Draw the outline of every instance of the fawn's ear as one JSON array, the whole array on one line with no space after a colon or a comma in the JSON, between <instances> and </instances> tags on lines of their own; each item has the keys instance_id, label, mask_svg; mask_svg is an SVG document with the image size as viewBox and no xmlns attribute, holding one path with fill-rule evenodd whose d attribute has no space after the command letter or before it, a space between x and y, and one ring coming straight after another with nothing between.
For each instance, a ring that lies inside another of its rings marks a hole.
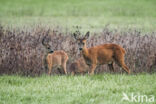
<instances>
[{"instance_id":1,"label":"fawn's ear","mask_svg":"<svg viewBox=\"0 0 156 104\"><path fill-rule=\"evenodd\" d=\"M85 36L84 38L86 39L90 38L89 37L90 32L88 31Z\"/></svg>"}]
</instances>

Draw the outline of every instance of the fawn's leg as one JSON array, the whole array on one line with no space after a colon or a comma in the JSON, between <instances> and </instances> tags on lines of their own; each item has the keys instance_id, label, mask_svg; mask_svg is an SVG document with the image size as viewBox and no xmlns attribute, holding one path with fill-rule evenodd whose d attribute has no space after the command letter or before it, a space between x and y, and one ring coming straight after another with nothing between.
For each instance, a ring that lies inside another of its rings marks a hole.
<instances>
[{"instance_id":1,"label":"fawn's leg","mask_svg":"<svg viewBox=\"0 0 156 104\"><path fill-rule=\"evenodd\" d=\"M73 72L72 70L71 75L74 76L75 74L74 70Z\"/></svg>"},{"instance_id":2,"label":"fawn's leg","mask_svg":"<svg viewBox=\"0 0 156 104\"><path fill-rule=\"evenodd\" d=\"M64 63L62 67L63 67L65 74L67 74L66 65L66 63Z\"/></svg>"},{"instance_id":3,"label":"fawn's leg","mask_svg":"<svg viewBox=\"0 0 156 104\"><path fill-rule=\"evenodd\" d=\"M49 69L48 73L50 76L52 69L52 64L48 64L48 71Z\"/></svg>"}]
</instances>

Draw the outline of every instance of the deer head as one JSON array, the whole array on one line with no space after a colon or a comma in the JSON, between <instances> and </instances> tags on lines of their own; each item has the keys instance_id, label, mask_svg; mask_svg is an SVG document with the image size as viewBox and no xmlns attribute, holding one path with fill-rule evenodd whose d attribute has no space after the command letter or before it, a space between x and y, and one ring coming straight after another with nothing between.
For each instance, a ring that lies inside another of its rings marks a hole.
<instances>
[{"instance_id":1,"label":"deer head","mask_svg":"<svg viewBox=\"0 0 156 104\"><path fill-rule=\"evenodd\" d=\"M90 35L89 30L84 37L80 37L80 33L81 32L77 31L72 35L74 35L74 39L75 37L77 44L78 42L78 47L80 51L84 49L85 47L86 49L86 41L89 37L89 33Z\"/></svg>"},{"instance_id":2,"label":"deer head","mask_svg":"<svg viewBox=\"0 0 156 104\"><path fill-rule=\"evenodd\" d=\"M47 41L46 42L47 35L48 37L49 30L45 33L47 34L43 37L42 41L42 45L46 48L48 53L53 53L54 52L51 48L51 47Z\"/></svg>"}]
</instances>

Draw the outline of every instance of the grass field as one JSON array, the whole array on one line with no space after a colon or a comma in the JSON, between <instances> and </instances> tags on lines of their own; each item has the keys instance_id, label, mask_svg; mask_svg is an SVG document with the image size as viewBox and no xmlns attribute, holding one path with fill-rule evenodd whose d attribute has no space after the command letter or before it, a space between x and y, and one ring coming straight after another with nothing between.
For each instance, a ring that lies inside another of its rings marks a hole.
<instances>
[{"instance_id":1,"label":"grass field","mask_svg":"<svg viewBox=\"0 0 156 104\"><path fill-rule=\"evenodd\" d=\"M26 27L27 32L24 34L30 33L34 34L36 32L31 32L32 27L38 26L40 27L44 26L47 31L47 27L51 27L51 31L53 28L62 27L59 29L68 29L70 33L74 29L73 26L81 26L83 31L96 31L101 32L103 28L107 25L109 25L108 29L115 29L120 30L135 29L138 31L152 32L156 32L156 0L0 0L0 25L7 27L16 28L18 31L18 28L22 28L21 30ZM39 77L27 77L15 75L0 75L0 104L136 104L148 104L156 104L156 74L139 74L135 75L119 74L106 74L102 74L91 76L86 75L84 76L64 76L55 75L51 76L43 75ZM143 103L139 102L127 101L122 101L123 93L127 94L130 98L131 94L138 95L145 95L149 97L151 95L155 96L155 102L148 103L144 99ZM12 59L18 59L10 56L15 56L20 54L16 52L10 50L13 48L9 48L13 44L7 44L11 41L9 34L9 33L4 35L9 37L8 38L4 37L3 40L10 39L8 43L7 41L2 42L4 47L6 46L5 56L8 51L15 53L10 55L8 59L8 56L4 62L8 63L12 62ZM137 52L142 52L143 58L138 55L139 60L146 59L152 52L154 53L156 51L144 51L151 48L137 48L143 51L140 51L133 51L137 54L140 54ZM19 37L19 42L16 41L17 37L14 37L13 43L17 42L20 46L21 44L28 45L24 43L25 38L23 38L23 43L19 44L21 40ZM15 64L11 64L15 68L21 65L15 62L25 62L26 61L14 60ZM32 49L36 49L35 42L33 39L29 39L28 43L32 43L35 47ZM138 39L135 34L134 38L133 43L137 44L135 39ZM31 61L33 59L28 51L28 55ZM30 51L34 54L41 51ZM12 67L6 68L8 71L12 70ZM28 50L32 48L24 47L23 50L27 49ZM142 61L146 63L151 61L144 60ZM31 65L28 63L22 63L25 65ZM41 64L36 64L38 68ZM20 51L22 55L26 55L25 54ZM129 33L129 34L133 34L133 31ZM22 33L21 37L25 37ZM131 46L126 42L127 46ZM148 52L146 56L144 52ZM128 60L128 61L133 59L133 57ZM129 54L134 56L136 58L134 54ZM135 62L134 66L138 64ZM147 45L153 44L152 42ZM29 62L34 66L32 62ZM6 66L10 66L7 63ZM4 68L2 71L6 71ZM155 39L151 37L150 39ZM143 40L143 42L148 42ZM152 56L151 60L154 58ZM61 30L58 31L61 33ZM19 70L18 68L15 69Z\"/></svg>"},{"instance_id":2,"label":"grass field","mask_svg":"<svg viewBox=\"0 0 156 104\"><path fill-rule=\"evenodd\" d=\"M131 93L150 96L151 95L156 96L156 75L154 74L150 75L148 74L128 75L122 74L124 75L118 74L100 74L102 75L86 76L48 76L44 75L40 77L28 77L12 76L8 76L6 75L0 76L0 104L54 104L134 104L136 103L135 102L123 101L121 100L123 96L123 92L127 94L130 97ZM141 104L148 104L145 101ZM154 101L153 103L149 103L150 104L154 104ZM138 104L140 104L138 102L135 104Z\"/></svg>"},{"instance_id":3,"label":"grass field","mask_svg":"<svg viewBox=\"0 0 156 104\"><path fill-rule=\"evenodd\" d=\"M10 0L0 0L0 23L1 23L6 26L17 27L26 26L30 27L33 25L37 25L39 24L51 26L69 27L71 30L72 26L80 25L84 29L88 29L97 31L102 30L106 24L110 24L110 28L122 29L129 28L136 28L140 30L147 31L155 31L156 27L156 5L155 7L156 1L154 0L84 0L66 0L68 1L62 0Z\"/></svg>"}]
</instances>

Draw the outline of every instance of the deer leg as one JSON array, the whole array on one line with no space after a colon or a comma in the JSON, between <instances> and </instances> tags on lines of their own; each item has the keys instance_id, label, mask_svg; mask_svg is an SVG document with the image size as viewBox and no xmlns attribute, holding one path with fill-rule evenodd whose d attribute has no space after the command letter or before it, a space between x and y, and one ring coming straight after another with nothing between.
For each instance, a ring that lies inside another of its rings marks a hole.
<instances>
[{"instance_id":1,"label":"deer leg","mask_svg":"<svg viewBox=\"0 0 156 104\"><path fill-rule=\"evenodd\" d=\"M114 72L115 72L113 64L113 62L110 64L108 64L109 69Z\"/></svg>"},{"instance_id":2,"label":"deer leg","mask_svg":"<svg viewBox=\"0 0 156 104\"><path fill-rule=\"evenodd\" d=\"M62 73L61 69L63 68L58 68L59 74L63 74Z\"/></svg>"},{"instance_id":3,"label":"deer leg","mask_svg":"<svg viewBox=\"0 0 156 104\"><path fill-rule=\"evenodd\" d=\"M52 64L48 64L48 71L49 69L48 73L50 76L52 69Z\"/></svg>"},{"instance_id":4,"label":"deer leg","mask_svg":"<svg viewBox=\"0 0 156 104\"><path fill-rule=\"evenodd\" d=\"M129 69L125 64L124 58L124 54L119 51L116 53L116 54L115 58L114 56L115 60L120 67L123 67L121 68L125 70L123 71L125 71L129 74L130 74L130 70Z\"/></svg>"},{"instance_id":5,"label":"deer leg","mask_svg":"<svg viewBox=\"0 0 156 104\"><path fill-rule=\"evenodd\" d=\"M63 67L65 74L67 74L66 65L66 63L64 63L62 67Z\"/></svg>"},{"instance_id":6,"label":"deer leg","mask_svg":"<svg viewBox=\"0 0 156 104\"><path fill-rule=\"evenodd\" d=\"M123 71L126 71L129 75L130 73L130 72L129 68L125 65L124 58L120 58L122 59L118 59L117 62L120 67L123 67L121 68L125 70Z\"/></svg>"},{"instance_id":7,"label":"deer leg","mask_svg":"<svg viewBox=\"0 0 156 104\"><path fill-rule=\"evenodd\" d=\"M94 71L96 67L96 64L92 64L91 69L89 73L89 75L94 75Z\"/></svg>"},{"instance_id":8,"label":"deer leg","mask_svg":"<svg viewBox=\"0 0 156 104\"><path fill-rule=\"evenodd\" d=\"M73 72L72 70L71 75L74 76L75 74L74 70Z\"/></svg>"},{"instance_id":9,"label":"deer leg","mask_svg":"<svg viewBox=\"0 0 156 104\"><path fill-rule=\"evenodd\" d=\"M130 71L128 67L124 64L123 63L122 67L129 75L130 73Z\"/></svg>"}]
</instances>

